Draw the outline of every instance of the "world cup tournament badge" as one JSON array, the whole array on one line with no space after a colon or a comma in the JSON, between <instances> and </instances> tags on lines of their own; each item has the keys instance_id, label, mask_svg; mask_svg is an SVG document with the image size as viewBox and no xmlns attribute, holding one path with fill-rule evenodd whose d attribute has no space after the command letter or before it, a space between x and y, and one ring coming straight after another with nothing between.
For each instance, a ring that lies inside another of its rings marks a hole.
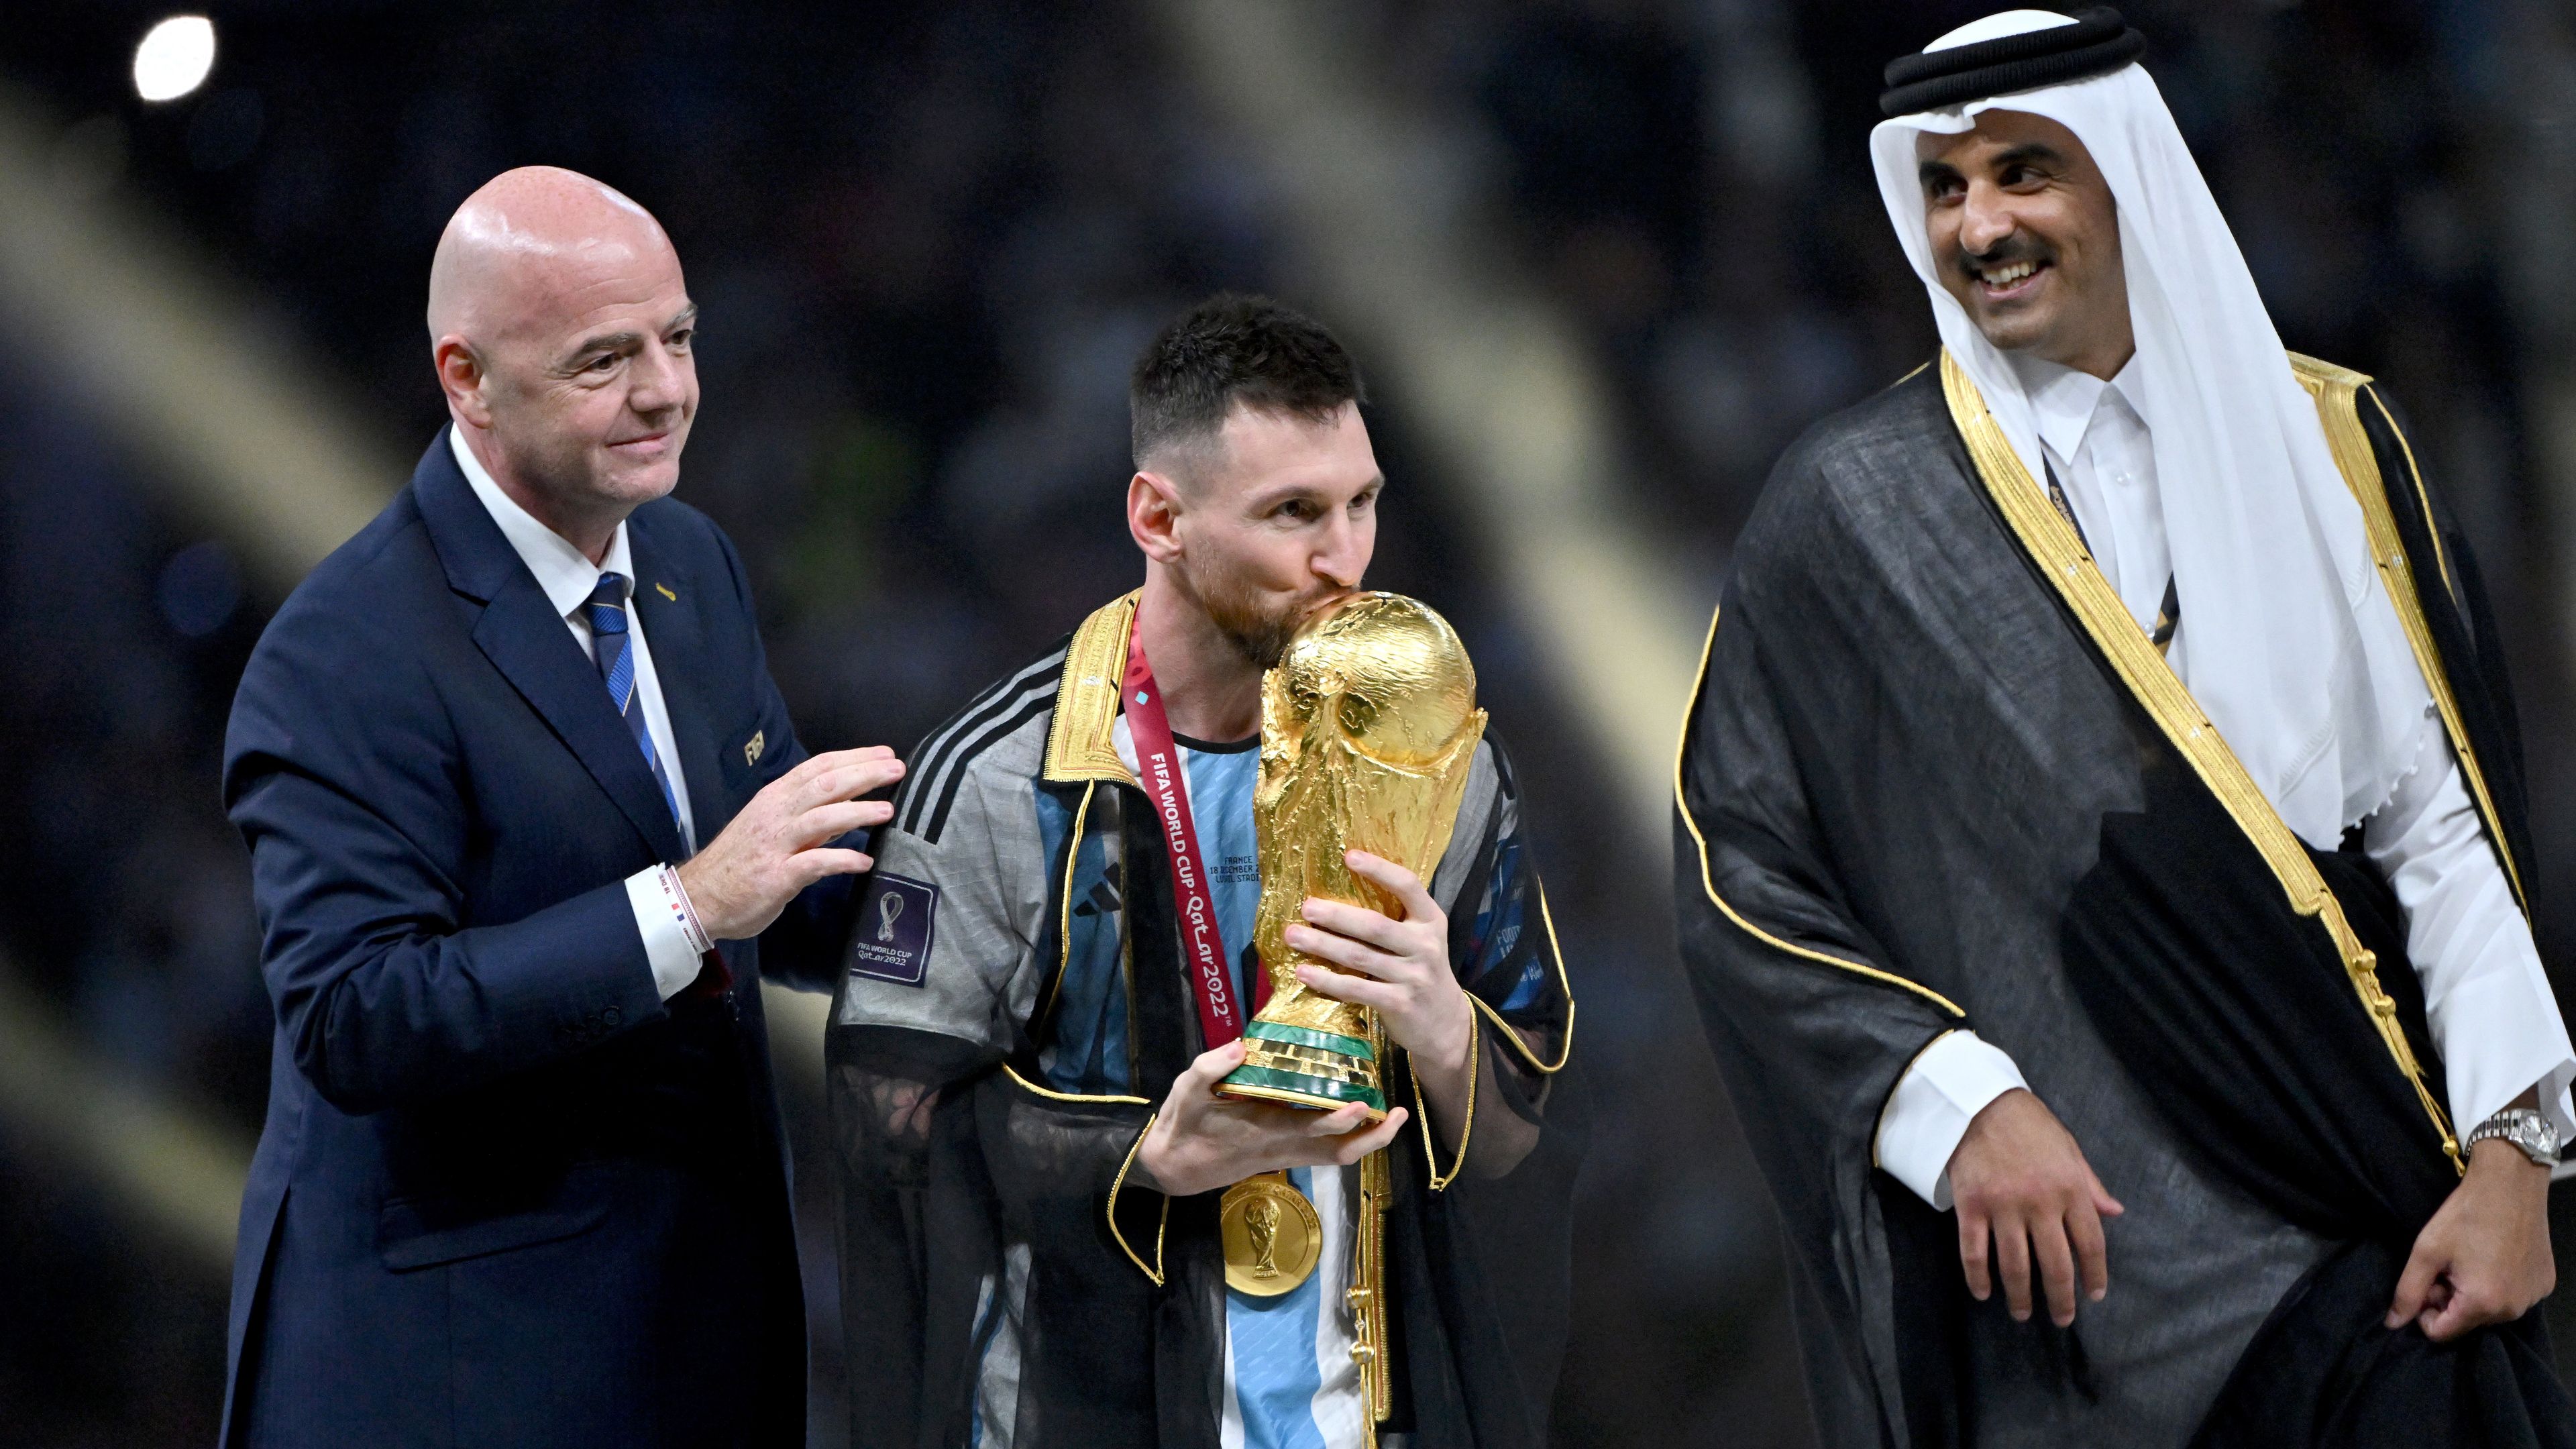
<instances>
[{"instance_id":1,"label":"world cup tournament badge","mask_svg":"<svg viewBox=\"0 0 2576 1449\"><path fill-rule=\"evenodd\" d=\"M851 973L917 987L923 982L931 947L939 891L935 885L878 871L870 879L862 895L846 951L846 966Z\"/></svg>"}]
</instances>

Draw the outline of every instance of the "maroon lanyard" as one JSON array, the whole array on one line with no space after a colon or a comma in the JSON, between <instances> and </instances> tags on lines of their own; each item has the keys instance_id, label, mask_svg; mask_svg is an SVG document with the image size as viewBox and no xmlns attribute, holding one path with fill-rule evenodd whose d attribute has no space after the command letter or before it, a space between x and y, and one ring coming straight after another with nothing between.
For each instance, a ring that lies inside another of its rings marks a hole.
<instances>
[{"instance_id":1,"label":"maroon lanyard","mask_svg":"<svg viewBox=\"0 0 2576 1449\"><path fill-rule=\"evenodd\" d=\"M1163 827L1180 935L1196 994L1206 1050L1239 1039L1243 1026L1233 995L1203 858L1199 848L1181 761L1157 685L1138 640L1132 639L1124 679L1124 707L1136 753L1140 780Z\"/></svg>"}]
</instances>

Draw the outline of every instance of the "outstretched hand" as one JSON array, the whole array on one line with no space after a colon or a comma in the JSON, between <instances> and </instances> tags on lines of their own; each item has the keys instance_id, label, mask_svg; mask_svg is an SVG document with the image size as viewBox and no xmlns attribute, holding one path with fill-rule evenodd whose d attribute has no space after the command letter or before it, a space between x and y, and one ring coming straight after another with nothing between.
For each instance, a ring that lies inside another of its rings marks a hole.
<instances>
[{"instance_id":1,"label":"outstretched hand","mask_svg":"<svg viewBox=\"0 0 2576 1449\"><path fill-rule=\"evenodd\" d=\"M1137 1166L1148 1185L1170 1196L1189 1196L1225 1187L1265 1171L1331 1164L1348 1166L1390 1143L1407 1118L1406 1108L1395 1106L1375 1128L1367 1125L1367 1108L1355 1103L1327 1112L1218 1096L1215 1086L1244 1061L1244 1046L1239 1039L1201 1054L1175 1081L1138 1151Z\"/></svg>"},{"instance_id":2,"label":"outstretched hand","mask_svg":"<svg viewBox=\"0 0 2576 1449\"><path fill-rule=\"evenodd\" d=\"M826 876L864 872L873 864L868 854L828 844L852 831L884 823L893 816L891 803L856 799L901 780L905 767L889 747L877 746L813 755L764 787L700 853L678 867L678 875L704 930L714 940L746 940L766 928L798 893Z\"/></svg>"},{"instance_id":3,"label":"outstretched hand","mask_svg":"<svg viewBox=\"0 0 2576 1449\"><path fill-rule=\"evenodd\" d=\"M1970 1291L1981 1302L1991 1297L1993 1277L2001 1277L2012 1318L2026 1321L2031 1314L2034 1259L2053 1322L2061 1328L2073 1324L2078 1282L2093 1301L2103 1299L2108 1289L2107 1253L2101 1221L2125 1211L2101 1184L2073 1138L2035 1094L2018 1087L1994 1099L1973 1118L1948 1164L1963 1266Z\"/></svg>"}]
</instances>

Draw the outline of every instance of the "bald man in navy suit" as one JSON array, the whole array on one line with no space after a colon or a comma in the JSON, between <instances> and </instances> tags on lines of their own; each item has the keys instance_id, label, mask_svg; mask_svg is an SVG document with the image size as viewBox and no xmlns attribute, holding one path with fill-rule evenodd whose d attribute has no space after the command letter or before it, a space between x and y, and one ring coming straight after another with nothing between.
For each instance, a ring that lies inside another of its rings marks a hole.
<instances>
[{"instance_id":1,"label":"bald man in navy suit","mask_svg":"<svg viewBox=\"0 0 2576 1449\"><path fill-rule=\"evenodd\" d=\"M240 683L225 753L227 807L250 846L276 1025L268 1115L243 1205L231 1311L226 1441L251 1446L802 1445L805 1395L802 1301L759 982L827 987L853 876L869 864L852 839L891 807L859 798L896 782L903 766L882 747L806 756L766 667L743 565L721 530L670 495L697 404L692 306L670 241L641 207L588 177L536 167L498 176L463 205L438 245L427 315L451 417L396 500L297 589L268 628Z\"/></svg>"}]
</instances>

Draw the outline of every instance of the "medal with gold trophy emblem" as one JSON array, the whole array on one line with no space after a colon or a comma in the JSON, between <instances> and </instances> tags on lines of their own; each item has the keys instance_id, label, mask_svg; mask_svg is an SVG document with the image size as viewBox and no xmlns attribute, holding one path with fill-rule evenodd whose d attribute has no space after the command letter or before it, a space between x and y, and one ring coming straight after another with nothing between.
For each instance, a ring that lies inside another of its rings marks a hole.
<instances>
[{"instance_id":1,"label":"medal with gold trophy emblem","mask_svg":"<svg viewBox=\"0 0 2576 1449\"><path fill-rule=\"evenodd\" d=\"M1269 998L1244 1028L1246 1059L1218 1088L1221 1094L1325 1111L1360 1102L1373 1123L1385 1117L1385 1038L1370 1009L1310 990L1294 974L1299 965L1343 969L1287 946L1282 933L1309 897L1349 902L1401 917L1401 903L1348 869L1344 852L1361 849L1402 866L1428 884L1445 852L1487 714L1475 705L1475 675L1464 648L1446 619L1413 598L1366 591L1330 603L1305 621L1263 683L1259 776L1254 803L1261 886L1255 926L1256 953L1270 986ZM1282 1172L1238 1183L1222 1197L1220 1216L1228 1286L1261 1297L1290 1291L1312 1272L1322 1244L1316 1212ZM1363 1160L1352 1306L1375 1419L1389 1411L1381 1252L1389 1176L1383 1150Z\"/></svg>"}]
</instances>

